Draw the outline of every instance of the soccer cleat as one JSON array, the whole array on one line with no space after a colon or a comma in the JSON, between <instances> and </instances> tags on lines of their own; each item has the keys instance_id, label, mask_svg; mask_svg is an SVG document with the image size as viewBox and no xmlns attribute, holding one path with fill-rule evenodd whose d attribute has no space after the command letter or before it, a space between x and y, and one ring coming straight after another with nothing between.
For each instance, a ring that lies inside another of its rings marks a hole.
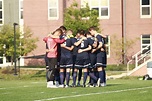
<instances>
[{"instance_id":1,"label":"soccer cleat","mask_svg":"<svg viewBox=\"0 0 152 101\"><path fill-rule=\"evenodd\" d=\"M102 84L99 86L104 87L106 86L106 83L100 83Z\"/></svg>"},{"instance_id":2,"label":"soccer cleat","mask_svg":"<svg viewBox=\"0 0 152 101\"><path fill-rule=\"evenodd\" d=\"M67 86L66 84L65 88L69 88L68 84Z\"/></svg>"},{"instance_id":3,"label":"soccer cleat","mask_svg":"<svg viewBox=\"0 0 152 101\"><path fill-rule=\"evenodd\" d=\"M64 84L60 85L59 84L59 88L64 88Z\"/></svg>"},{"instance_id":4,"label":"soccer cleat","mask_svg":"<svg viewBox=\"0 0 152 101\"><path fill-rule=\"evenodd\" d=\"M59 88L57 86L53 84L53 81L49 81L48 83L47 81L47 88Z\"/></svg>"},{"instance_id":5,"label":"soccer cleat","mask_svg":"<svg viewBox=\"0 0 152 101\"><path fill-rule=\"evenodd\" d=\"M84 83L82 87L85 88L86 86Z\"/></svg>"},{"instance_id":6,"label":"soccer cleat","mask_svg":"<svg viewBox=\"0 0 152 101\"><path fill-rule=\"evenodd\" d=\"M55 84L58 88L59 86L59 82L57 81L55 81Z\"/></svg>"},{"instance_id":7,"label":"soccer cleat","mask_svg":"<svg viewBox=\"0 0 152 101\"><path fill-rule=\"evenodd\" d=\"M72 85L74 84L70 85L70 87L76 87L76 85Z\"/></svg>"}]
</instances>

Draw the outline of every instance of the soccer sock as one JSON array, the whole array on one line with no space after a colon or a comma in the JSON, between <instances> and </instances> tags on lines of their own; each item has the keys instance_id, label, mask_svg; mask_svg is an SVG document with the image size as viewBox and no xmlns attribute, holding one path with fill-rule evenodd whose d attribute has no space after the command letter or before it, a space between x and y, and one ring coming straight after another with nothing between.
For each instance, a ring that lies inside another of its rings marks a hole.
<instances>
[{"instance_id":1,"label":"soccer sock","mask_svg":"<svg viewBox=\"0 0 152 101\"><path fill-rule=\"evenodd\" d=\"M104 69L103 71L104 77L104 81L102 82L106 83L106 73Z\"/></svg>"},{"instance_id":2,"label":"soccer sock","mask_svg":"<svg viewBox=\"0 0 152 101\"><path fill-rule=\"evenodd\" d=\"M70 76L70 72L67 72L66 75L66 85L69 85Z\"/></svg>"},{"instance_id":3,"label":"soccer sock","mask_svg":"<svg viewBox=\"0 0 152 101\"><path fill-rule=\"evenodd\" d=\"M79 83L81 81L82 73L82 69L79 69L78 81Z\"/></svg>"},{"instance_id":4,"label":"soccer sock","mask_svg":"<svg viewBox=\"0 0 152 101\"><path fill-rule=\"evenodd\" d=\"M64 84L66 77L65 79L66 75L66 70L65 68L64 75L63 82Z\"/></svg>"},{"instance_id":5,"label":"soccer sock","mask_svg":"<svg viewBox=\"0 0 152 101\"><path fill-rule=\"evenodd\" d=\"M74 72L73 75L73 85L77 85L76 84L77 72Z\"/></svg>"},{"instance_id":6,"label":"soccer sock","mask_svg":"<svg viewBox=\"0 0 152 101\"><path fill-rule=\"evenodd\" d=\"M99 71L99 73L100 83L103 83L104 79L104 76L103 71Z\"/></svg>"},{"instance_id":7,"label":"soccer sock","mask_svg":"<svg viewBox=\"0 0 152 101\"><path fill-rule=\"evenodd\" d=\"M63 85L64 77L64 72L60 72L60 81L61 85Z\"/></svg>"},{"instance_id":8,"label":"soccer sock","mask_svg":"<svg viewBox=\"0 0 152 101\"><path fill-rule=\"evenodd\" d=\"M88 73L89 72L84 72L83 83L84 86L85 84L87 79Z\"/></svg>"},{"instance_id":9,"label":"soccer sock","mask_svg":"<svg viewBox=\"0 0 152 101\"><path fill-rule=\"evenodd\" d=\"M95 76L93 72L90 72L89 74L90 78L96 81L97 81L97 77Z\"/></svg>"}]
</instances>

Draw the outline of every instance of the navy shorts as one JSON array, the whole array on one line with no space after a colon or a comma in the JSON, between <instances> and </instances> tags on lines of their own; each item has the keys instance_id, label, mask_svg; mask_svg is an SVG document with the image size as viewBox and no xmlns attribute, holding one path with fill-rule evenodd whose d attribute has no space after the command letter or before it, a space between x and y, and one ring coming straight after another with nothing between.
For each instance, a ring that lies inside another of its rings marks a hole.
<instances>
[{"instance_id":1,"label":"navy shorts","mask_svg":"<svg viewBox=\"0 0 152 101\"><path fill-rule=\"evenodd\" d=\"M106 67L106 56L105 52L98 52L97 54L97 58L96 61L97 59L96 66L97 67Z\"/></svg>"},{"instance_id":2,"label":"navy shorts","mask_svg":"<svg viewBox=\"0 0 152 101\"><path fill-rule=\"evenodd\" d=\"M61 57L60 60L60 68L72 68L73 66L73 61L71 56L71 58Z\"/></svg>"},{"instance_id":3,"label":"navy shorts","mask_svg":"<svg viewBox=\"0 0 152 101\"><path fill-rule=\"evenodd\" d=\"M104 54L104 59L103 64L106 64L104 65L102 66L105 67L107 66L107 55L105 51Z\"/></svg>"},{"instance_id":4,"label":"navy shorts","mask_svg":"<svg viewBox=\"0 0 152 101\"><path fill-rule=\"evenodd\" d=\"M88 68L90 65L90 60L88 59L83 59L79 60L76 60L75 63L75 68L79 69L84 68Z\"/></svg>"}]
</instances>

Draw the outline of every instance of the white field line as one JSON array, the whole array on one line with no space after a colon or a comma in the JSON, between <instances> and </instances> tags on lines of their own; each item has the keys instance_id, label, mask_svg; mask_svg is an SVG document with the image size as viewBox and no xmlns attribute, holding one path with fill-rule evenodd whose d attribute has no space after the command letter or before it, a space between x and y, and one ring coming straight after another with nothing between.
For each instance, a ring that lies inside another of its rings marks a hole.
<instances>
[{"instance_id":1,"label":"white field line","mask_svg":"<svg viewBox=\"0 0 152 101\"><path fill-rule=\"evenodd\" d=\"M33 100L36 101L47 101L61 99L72 98L85 96L96 95L104 94L117 93L122 92L133 91L147 89L152 88L152 86L149 86L149 87L135 88L129 89L119 90L109 91L103 92L93 93L83 94L77 95L65 96L57 97L45 99L37 100Z\"/></svg>"},{"instance_id":2,"label":"white field line","mask_svg":"<svg viewBox=\"0 0 152 101\"><path fill-rule=\"evenodd\" d=\"M34 86L34 84L39 84L39 83L42 83L42 82L31 82L31 85L22 85L22 86L17 86L17 87L7 87L7 88L5 87L5 88L0 88L0 90L4 90L4 89L14 89L14 88L28 88L28 87L33 87ZM42 86L44 86L42 85ZM44 83L44 82L43 82Z\"/></svg>"}]
</instances>

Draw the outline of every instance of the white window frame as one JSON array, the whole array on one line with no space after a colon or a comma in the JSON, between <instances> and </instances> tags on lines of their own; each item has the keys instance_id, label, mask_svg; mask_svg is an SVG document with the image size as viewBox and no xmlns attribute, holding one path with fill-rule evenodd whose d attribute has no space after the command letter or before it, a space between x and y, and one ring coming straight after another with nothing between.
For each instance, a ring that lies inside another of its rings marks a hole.
<instances>
[{"instance_id":1,"label":"white window frame","mask_svg":"<svg viewBox=\"0 0 152 101\"><path fill-rule=\"evenodd\" d=\"M2 10L2 19L0 19L2 22L2 24L0 24L1 27L4 23L4 2L5 1L1 0L0 1L2 1L2 9L0 9L1 12Z\"/></svg>"},{"instance_id":2,"label":"white window frame","mask_svg":"<svg viewBox=\"0 0 152 101\"><path fill-rule=\"evenodd\" d=\"M25 7L21 8L21 1L23 3L24 0L19 0L19 21L20 25L24 25L24 15L22 20L21 18L21 12L25 11L23 10L24 8Z\"/></svg>"},{"instance_id":3,"label":"white window frame","mask_svg":"<svg viewBox=\"0 0 152 101\"><path fill-rule=\"evenodd\" d=\"M51 0L48 0L48 20L58 20L59 18L59 0L56 0L57 4L57 7L49 7L49 1ZM57 16L55 17L50 17L50 11L49 13L50 9L52 9L53 8L57 9Z\"/></svg>"},{"instance_id":4,"label":"white window frame","mask_svg":"<svg viewBox=\"0 0 152 101\"><path fill-rule=\"evenodd\" d=\"M108 34L108 44L107 42L106 47L108 47L108 51L107 49L108 52L107 54L107 58L110 58L110 36ZM109 53L109 54L108 55L108 53Z\"/></svg>"},{"instance_id":5,"label":"white window frame","mask_svg":"<svg viewBox=\"0 0 152 101\"><path fill-rule=\"evenodd\" d=\"M150 5L142 5L142 0L140 0L140 18L151 18L151 4L151 0L149 0L150 4ZM145 7L149 7L150 9L150 14L148 15L142 15L142 8Z\"/></svg>"},{"instance_id":6,"label":"white window frame","mask_svg":"<svg viewBox=\"0 0 152 101\"><path fill-rule=\"evenodd\" d=\"M110 0L108 0L108 6L99 6L101 5L95 6L91 6L91 0L88 0L88 4L90 8L90 9L95 8L99 8L99 17L97 18L102 19L109 19L110 17ZM108 8L108 16L102 16L101 13L101 9L103 8ZM85 7L84 2L84 0L81 0L81 6L82 8ZM101 0L98 0L99 3L97 4L101 4ZM87 2L86 1L86 3L87 3Z\"/></svg>"}]
</instances>

